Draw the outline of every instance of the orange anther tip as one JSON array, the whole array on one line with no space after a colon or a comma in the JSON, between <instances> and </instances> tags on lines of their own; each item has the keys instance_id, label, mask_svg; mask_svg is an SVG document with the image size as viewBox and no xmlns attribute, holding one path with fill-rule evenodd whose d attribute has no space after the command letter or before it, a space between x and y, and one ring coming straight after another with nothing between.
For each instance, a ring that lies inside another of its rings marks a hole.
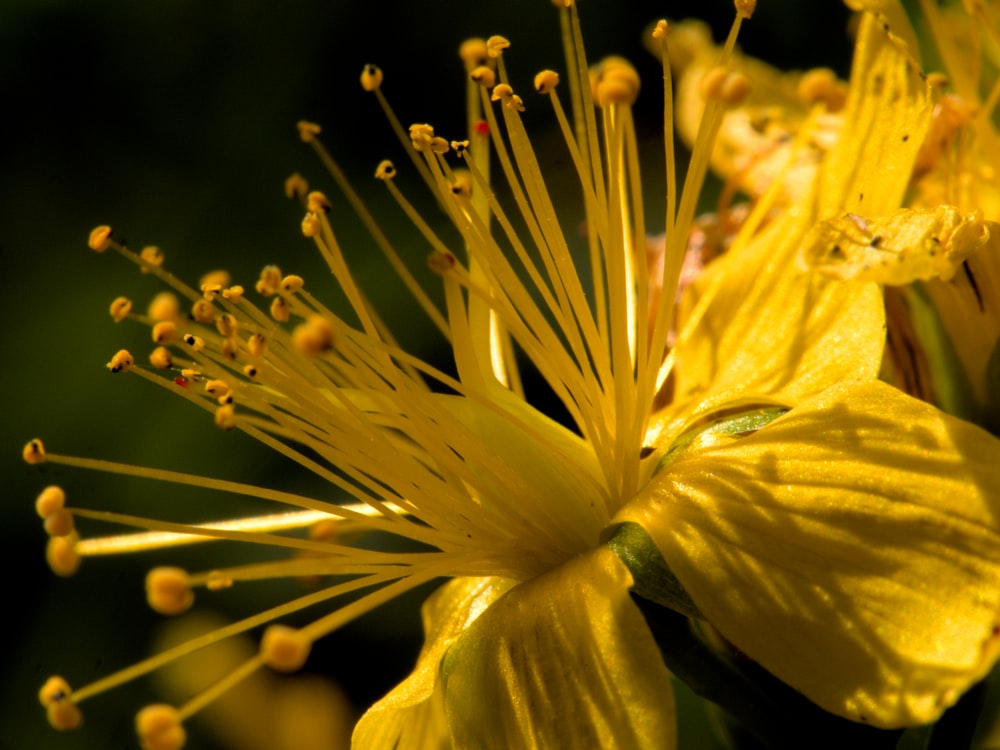
<instances>
[{"instance_id":1,"label":"orange anther tip","mask_svg":"<svg viewBox=\"0 0 1000 750\"><path fill-rule=\"evenodd\" d=\"M232 403L224 403L216 409L214 420L216 425L220 428L226 431L232 430L235 426L235 409Z\"/></svg>"},{"instance_id":2,"label":"orange anther tip","mask_svg":"<svg viewBox=\"0 0 1000 750\"><path fill-rule=\"evenodd\" d=\"M305 142L311 142L315 136L321 132L321 128L318 124L306 121L300 121L297 125L301 139Z\"/></svg>"},{"instance_id":3,"label":"orange anther tip","mask_svg":"<svg viewBox=\"0 0 1000 750\"><path fill-rule=\"evenodd\" d=\"M60 508L48 514L44 520L44 528L47 534L51 537L63 537L70 534L74 531L74 518L72 512L65 508Z\"/></svg>"},{"instance_id":4,"label":"orange anther tip","mask_svg":"<svg viewBox=\"0 0 1000 750\"><path fill-rule=\"evenodd\" d=\"M737 14L746 19L750 19L756 7L756 0L734 0L734 4Z\"/></svg>"},{"instance_id":5,"label":"orange anther tip","mask_svg":"<svg viewBox=\"0 0 1000 750\"><path fill-rule=\"evenodd\" d=\"M486 48L488 56L495 58L500 56L504 50L509 48L510 44L509 40L502 36L498 35L493 35L486 40Z\"/></svg>"},{"instance_id":6,"label":"orange anther tip","mask_svg":"<svg viewBox=\"0 0 1000 750\"><path fill-rule=\"evenodd\" d=\"M470 38L462 42L459 48L458 53L459 57L470 71L474 68L483 65L487 62L488 54L486 41L481 38Z\"/></svg>"},{"instance_id":7,"label":"orange anther tip","mask_svg":"<svg viewBox=\"0 0 1000 750\"><path fill-rule=\"evenodd\" d=\"M490 88L494 86L496 79L496 74L492 69L486 66L479 66L470 71L470 76L471 80L486 88Z\"/></svg>"},{"instance_id":8,"label":"orange anther tip","mask_svg":"<svg viewBox=\"0 0 1000 750\"><path fill-rule=\"evenodd\" d=\"M142 709L136 716L135 724L141 747L145 750L180 750L186 742L186 735L179 712L175 707L164 704L153 704Z\"/></svg>"},{"instance_id":9,"label":"orange anther tip","mask_svg":"<svg viewBox=\"0 0 1000 750\"><path fill-rule=\"evenodd\" d=\"M363 89L369 92L377 90L381 87L384 77L382 70L377 66L373 64L366 64L363 69L360 78L360 82Z\"/></svg>"},{"instance_id":10,"label":"orange anther tip","mask_svg":"<svg viewBox=\"0 0 1000 750\"><path fill-rule=\"evenodd\" d=\"M42 490L36 499L36 511L42 519L48 518L51 514L64 508L65 504L65 493L60 486L50 485Z\"/></svg>"},{"instance_id":11,"label":"orange anther tip","mask_svg":"<svg viewBox=\"0 0 1000 750\"><path fill-rule=\"evenodd\" d=\"M329 213L332 205L328 198L321 191L312 191L307 196L307 206L308 210L318 213Z\"/></svg>"},{"instance_id":12,"label":"orange anther tip","mask_svg":"<svg viewBox=\"0 0 1000 750\"><path fill-rule=\"evenodd\" d=\"M160 346L152 351L149 358L151 364L158 369L169 369L173 363L169 350L162 346Z\"/></svg>"},{"instance_id":13,"label":"orange anther tip","mask_svg":"<svg viewBox=\"0 0 1000 750\"><path fill-rule=\"evenodd\" d=\"M670 27L667 21L661 18L656 24L652 33L653 38L660 39L664 39L668 37L670 33Z\"/></svg>"},{"instance_id":14,"label":"orange anther tip","mask_svg":"<svg viewBox=\"0 0 1000 750\"><path fill-rule=\"evenodd\" d=\"M159 567L151 570L147 576L146 581L147 602L154 611L164 615L177 615L187 611L194 602L194 597L187 572L182 569L174 567Z\"/></svg>"},{"instance_id":15,"label":"orange anther tip","mask_svg":"<svg viewBox=\"0 0 1000 750\"><path fill-rule=\"evenodd\" d=\"M44 446L40 439L32 439L24 446L22 454L24 461L30 464L40 464L45 462L46 456Z\"/></svg>"},{"instance_id":16,"label":"orange anther tip","mask_svg":"<svg viewBox=\"0 0 1000 750\"><path fill-rule=\"evenodd\" d=\"M290 318L290 309L287 301L282 297L275 297L270 306L270 313L272 318L278 322L287 322Z\"/></svg>"},{"instance_id":17,"label":"orange anther tip","mask_svg":"<svg viewBox=\"0 0 1000 750\"><path fill-rule=\"evenodd\" d=\"M127 372L134 364L134 357L127 350L123 349L118 351L106 365L112 373L118 373Z\"/></svg>"},{"instance_id":18,"label":"orange anther tip","mask_svg":"<svg viewBox=\"0 0 1000 750\"><path fill-rule=\"evenodd\" d=\"M46 708L50 724L57 730L64 731L78 728L82 723L82 714L79 709L71 700L71 687L62 677L54 676L48 679L39 692L39 699L42 706Z\"/></svg>"},{"instance_id":19,"label":"orange anther tip","mask_svg":"<svg viewBox=\"0 0 1000 750\"><path fill-rule=\"evenodd\" d=\"M112 230L110 226L106 225L102 225L93 229L89 235L88 246L93 250L99 252L103 252L109 247L111 238Z\"/></svg>"},{"instance_id":20,"label":"orange anther tip","mask_svg":"<svg viewBox=\"0 0 1000 750\"><path fill-rule=\"evenodd\" d=\"M397 172L392 161L388 160L382 160L378 165L375 172L375 178L382 180L391 180L396 176Z\"/></svg>"},{"instance_id":21,"label":"orange anther tip","mask_svg":"<svg viewBox=\"0 0 1000 750\"><path fill-rule=\"evenodd\" d=\"M119 296L110 305L109 311L113 319L117 323L125 319L131 311L132 307L132 301L123 296Z\"/></svg>"},{"instance_id":22,"label":"orange anther tip","mask_svg":"<svg viewBox=\"0 0 1000 750\"><path fill-rule=\"evenodd\" d=\"M164 261L164 255L160 248L155 246L145 246L140 252L140 257L147 265L155 267L161 267Z\"/></svg>"},{"instance_id":23,"label":"orange anther tip","mask_svg":"<svg viewBox=\"0 0 1000 750\"><path fill-rule=\"evenodd\" d=\"M46 559L52 571L60 577L70 577L77 571L82 559L75 549L79 537L75 531L63 536L54 536L49 538L46 548Z\"/></svg>"},{"instance_id":24,"label":"orange anther tip","mask_svg":"<svg viewBox=\"0 0 1000 750\"><path fill-rule=\"evenodd\" d=\"M147 311L150 318L157 321L170 320L176 319L180 314L180 304L178 298L172 292L161 292L154 297L149 306Z\"/></svg>"},{"instance_id":25,"label":"orange anther tip","mask_svg":"<svg viewBox=\"0 0 1000 750\"><path fill-rule=\"evenodd\" d=\"M303 176L298 173L294 173L285 180L284 186L286 198L302 198L308 193L308 183Z\"/></svg>"},{"instance_id":26,"label":"orange anther tip","mask_svg":"<svg viewBox=\"0 0 1000 750\"><path fill-rule=\"evenodd\" d=\"M311 641L303 635L301 631L282 625L271 625L263 634L260 649L261 657L268 666L277 671L284 672L293 672L301 668L308 658L311 648Z\"/></svg>"},{"instance_id":27,"label":"orange anther tip","mask_svg":"<svg viewBox=\"0 0 1000 750\"><path fill-rule=\"evenodd\" d=\"M547 94L554 90L559 82L559 77L557 73L551 70L544 70L535 75L534 81L534 87L537 92L541 94Z\"/></svg>"}]
</instances>

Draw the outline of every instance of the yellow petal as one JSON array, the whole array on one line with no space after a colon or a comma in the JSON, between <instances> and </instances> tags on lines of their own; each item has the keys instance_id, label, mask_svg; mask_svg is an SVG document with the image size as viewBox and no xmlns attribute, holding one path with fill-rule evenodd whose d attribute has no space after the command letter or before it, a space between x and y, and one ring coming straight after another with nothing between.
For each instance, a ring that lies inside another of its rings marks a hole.
<instances>
[{"instance_id":1,"label":"yellow petal","mask_svg":"<svg viewBox=\"0 0 1000 750\"><path fill-rule=\"evenodd\" d=\"M822 166L820 182L818 218L826 219L846 211L872 215L886 214L900 206L910 180L917 155L930 125L932 110L929 87L916 59L918 52L906 15L897 0L865 0L855 5L879 12L880 17L864 12L859 28L842 131L839 139Z\"/></svg>"},{"instance_id":2,"label":"yellow petal","mask_svg":"<svg viewBox=\"0 0 1000 750\"><path fill-rule=\"evenodd\" d=\"M880 292L874 284L839 284L796 267L796 257L808 227L801 216L788 212L744 246L715 262L698 285L712 296L697 326L676 346L676 404L696 398L704 403L730 391L764 395L792 404L845 379L877 375L884 341L884 310Z\"/></svg>"},{"instance_id":3,"label":"yellow petal","mask_svg":"<svg viewBox=\"0 0 1000 750\"><path fill-rule=\"evenodd\" d=\"M655 541L672 571L707 619L738 648L829 712L886 728L930 722L991 668L1000 647L1000 442L982 430L944 414L879 382L836 386L742 440L707 449L671 463L617 518L641 523Z\"/></svg>"},{"instance_id":4,"label":"yellow petal","mask_svg":"<svg viewBox=\"0 0 1000 750\"><path fill-rule=\"evenodd\" d=\"M670 677L642 616L628 594L632 576L611 550L605 546L517 587L490 607L449 650L443 665L446 710L457 748L582 748L646 748L668 750L675 747L675 721Z\"/></svg>"},{"instance_id":5,"label":"yellow petal","mask_svg":"<svg viewBox=\"0 0 1000 750\"><path fill-rule=\"evenodd\" d=\"M356 726L352 740L353 747L374 750L381 748L401 750L420 750L450 747L450 738L439 694L435 694L441 658L458 636L494 601L514 585L512 580L498 578L458 578L445 583L422 606L425 642L414 671L385 697L369 709Z\"/></svg>"}]
</instances>

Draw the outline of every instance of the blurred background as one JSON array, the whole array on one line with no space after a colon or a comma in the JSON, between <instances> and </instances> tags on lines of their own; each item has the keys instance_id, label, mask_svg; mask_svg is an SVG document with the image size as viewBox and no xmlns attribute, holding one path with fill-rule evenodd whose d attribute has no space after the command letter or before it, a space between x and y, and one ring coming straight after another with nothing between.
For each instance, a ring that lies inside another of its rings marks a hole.
<instances>
[{"instance_id":1,"label":"blurred background","mask_svg":"<svg viewBox=\"0 0 1000 750\"><path fill-rule=\"evenodd\" d=\"M408 164L373 100L356 83L363 64L374 61L386 71L384 90L404 123L429 121L449 138L462 133L464 83L456 46L468 36L506 35L514 45L506 57L515 82L525 91L537 69L563 67L556 12L547 2L519 0L477 6L456 0L396 5L342 0L304 0L282 5L241 1L4 0L0 5L0 129L0 301L8 363L2 370L0 552L12 592L6 608L11 650L0 662L0 749L136 748L132 724L135 709L163 695L145 679L85 703L85 728L63 735L49 729L35 694L48 674L63 673L76 687L144 657L150 650L161 621L144 604L143 578L150 565L176 561L194 570L218 565L208 547L179 554L86 561L74 579L57 579L44 564L45 536L32 502L46 484L62 484L71 504L194 522L254 511L245 501L196 490L55 467L29 467L19 460L25 441L41 436L49 450L182 470L332 497L329 489L237 433L222 433L200 412L133 377L112 378L103 365L117 349L127 346L144 362L150 346L145 328L111 321L106 306L124 293L141 309L159 286L112 253L97 255L85 247L90 228L108 222L133 248L160 245L170 270L190 282L221 266L250 289L265 262L302 275L313 293L327 301L337 297L326 271L300 233L301 207L283 198L283 179L298 170L337 201L335 189L294 128L302 117L323 124L325 140L415 269L423 269L427 249L406 227L371 176L380 158L393 158L405 175ZM650 231L658 231L663 182L658 63L640 46L640 31L658 17L707 19L721 38L733 16L729 0L659 2L588 0L580 7L590 60L612 53L628 56L640 70L645 86L636 108L646 163ZM347 719L377 699L410 670L420 643L419 606L426 589L371 614L317 645L307 669L343 686ZM744 50L785 68L830 65L844 76L848 70L847 11L840 3L764 0L740 37ZM436 362L447 362L438 337L425 324L347 211L332 214L353 268L406 348ZM239 586L196 607L236 619L278 601L294 583ZM684 748L715 748L697 703L685 698L681 707ZM549 141L554 126L546 107L533 107L529 92L527 118L541 145ZM191 723L189 748L228 748L233 744L196 721ZM557 189L569 166L560 150L544 151ZM433 222L436 214L429 199L422 204ZM246 551L226 552L227 563Z\"/></svg>"}]
</instances>

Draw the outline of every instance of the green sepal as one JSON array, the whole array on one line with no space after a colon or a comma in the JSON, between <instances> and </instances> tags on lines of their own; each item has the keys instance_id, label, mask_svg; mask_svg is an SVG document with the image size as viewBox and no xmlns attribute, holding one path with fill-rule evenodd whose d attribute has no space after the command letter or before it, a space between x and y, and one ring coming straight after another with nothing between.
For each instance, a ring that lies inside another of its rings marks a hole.
<instances>
[{"instance_id":1,"label":"green sepal","mask_svg":"<svg viewBox=\"0 0 1000 750\"><path fill-rule=\"evenodd\" d=\"M652 539L639 524L628 522L611 528L606 543L631 572L634 581L632 592L643 598L691 618L702 620L703 616L666 563Z\"/></svg>"},{"instance_id":2,"label":"green sepal","mask_svg":"<svg viewBox=\"0 0 1000 750\"><path fill-rule=\"evenodd\" d=\"M788 407L772 405L721 416L711 417L687 429L673 442L657 464L653 472L653 476L681 457L690 449L697 446L704 441L718 436L741 437L751 434L764 427L788 411Z\"/></svg>"}]
</instances>

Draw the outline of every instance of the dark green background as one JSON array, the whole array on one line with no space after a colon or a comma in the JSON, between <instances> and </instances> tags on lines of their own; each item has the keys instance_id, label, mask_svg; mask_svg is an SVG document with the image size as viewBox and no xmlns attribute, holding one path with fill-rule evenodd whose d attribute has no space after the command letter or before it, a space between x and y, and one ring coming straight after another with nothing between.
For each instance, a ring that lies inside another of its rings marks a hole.
<instances>
[{"instance_id":1,"label":"dark green background","mask_svg":"<svg viewBox=\"0 0 1000 750\"><path fill-rule=\"evenodd\" d=\"M562 68L557 15L545 0L517 0L474 11L470 2L388 3L301 0L295 3L167 2L3 0L0 4L0 269L6 358L0 375L4 399L0 454L4 481L0 548L9 589L5 626L14 636L0 665L0 748L133 748L133 710L153 697L145 682L87 702L85 729L64 736L49 729L34 694L48 674L60 671L78 685L142 657L156 622L143 603L142 579L154 558L87 561L75 579L57 580L43 563L44 535L33 509L34 495L48 483L62 483L74 504L194 521L241 512L247 504L214 494L51 467L27 467L18 458L27 439L42 436L50 450L200 472L328 495L327 489L291 469L241 435L221 433L199 412L132 377L111 377L103 364L123 345L145 359L149 333L132 324L114 325L105 309L112 298L127 293L141 309L157 286L114 255L96 256L84 244L91 227L108 222L133 246L160 245L172 270L192 282L203 272L223 265L249 288L266 261L305 276L309 287L329 300L334 293L321 264L299 234L300 209L282 197L282 179L299 169L319 188L330 185L293 126L302 117L323 123L328 145L383 214L401 252L421 269L427 248L407 230L370 177L375 164L387 155L405 169L404 156L356 76L365 62L377 62L387 71L385 90L404 122L430 121L451 138L461 134L464 86L455 50L465 36L504 33L515 45L506 57L522 91L541 67ZM661 205L662 155L655 144L661 108L657 65L638 44L641 27L658 17L709 16L719 35L729 27L729 2L588 2L581 9L591 60L614 51L636 61L646 86L637 106L641 133L650 139L647 202ZM418 637L415 599L365 619L319 647L312 666L333 673L363 706L385 691L410 666ZM785 66L832 65L844 73L848 63L845 10L837 2L763 2L741 38L747 51ZM430 358L443 358L438 341L423 325L348 214L334 211L344 246L404 344ZM236 617L272 600L266 587L246 587L211 599ZM529 122L545 138L552 121L528 94ZM212 565L210 552L175 557L194 569ZM712 747L699 737L696 717L684 747ZM214 748L208 738L194 736L188 747Z\"/></svg>"}]
</instances>

